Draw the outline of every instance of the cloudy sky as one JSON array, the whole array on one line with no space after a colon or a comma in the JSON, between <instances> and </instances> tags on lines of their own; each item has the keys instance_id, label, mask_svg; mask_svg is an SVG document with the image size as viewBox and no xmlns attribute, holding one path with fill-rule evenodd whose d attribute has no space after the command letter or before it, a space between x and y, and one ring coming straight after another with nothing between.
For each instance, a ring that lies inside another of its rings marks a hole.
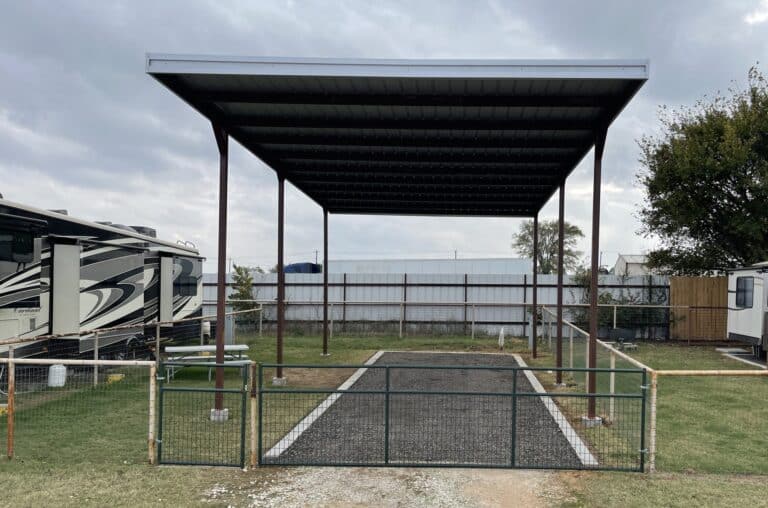
<instances>
[{"instance_id":1,"label":"cloudy sky","mask_svg":"<svg viewBox=\"0 0 768 508\"><path fill-rule=\"evenodd\" d=\"M216 261L217 152L208 122L144 73L145 52L283 56L409 58L650 58L652 77L610 130L604 161L601 245L606 263L611 264L618 253L639 253L653 247L653 240L637 236L636 212L644 196L636 183L638 149L635 140L658 129L657 106L692 104L696 99L745 82L748 68L768 53L768 0L712 2L702 0L573 2L451 1L221 1L39 2L3 1L0 36L0 193L11 200L46 208L65 208L80 218L156 226L161 238L191 240L209 260L209 272ZM510 239L520 220L490 219L330 216L330 258L395 257L453 257L511 256ZM266 266L275 264L277 183L275 173L235 143L230 158L230 254L236 263ZM286 261L311 260L322 245L322 212L309 198L288 186L286 221ZM566 215L589 235L591 198L591 154L580 164L567 183ZM554 198L543 211L542 218L555 218L558 206Z\"/></svg>"}]
</instances>

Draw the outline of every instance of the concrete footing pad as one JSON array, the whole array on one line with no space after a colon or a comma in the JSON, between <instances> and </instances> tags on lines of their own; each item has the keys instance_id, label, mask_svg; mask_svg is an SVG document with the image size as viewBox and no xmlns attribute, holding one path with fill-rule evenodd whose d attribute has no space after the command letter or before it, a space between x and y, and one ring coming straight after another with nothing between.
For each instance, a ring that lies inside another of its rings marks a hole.
<instances>
[{"instance_id":1,"label":"concrete footing pad","mask_svg":"<svg viewBox=\"0 0 768 508\"><path fill-rule=\"evenodd\" d=\"M591 418L587 416L582 416L581 421L584 426L588 428L596 427L602 425L604 419L598 416Z\"/></svg>"},{"instance_id":2,"label":"concrete footing pad","mask_svg":"<svg viewBox=\"0 0 768 508\"><path fill-rule=\"evenodd\" d=\"M227 407L223 409L211 409L209 419L213 422L223 422L228 421L229 417L229 412Z\"/></svg>"}]
</instances>

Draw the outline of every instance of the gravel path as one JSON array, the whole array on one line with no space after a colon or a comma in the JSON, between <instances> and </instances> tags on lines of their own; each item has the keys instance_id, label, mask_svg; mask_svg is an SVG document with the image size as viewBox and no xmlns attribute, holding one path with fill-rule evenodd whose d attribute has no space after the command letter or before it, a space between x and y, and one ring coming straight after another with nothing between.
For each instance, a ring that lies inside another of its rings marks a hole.
<instances>
[{"instance_id":1,"label":"gravel path","mask_svg":"<svg viewBox=\"0 0 768 508\"><path fill-rule=\"evenodd\" d=\"M468 395L410 394L390 394L389 417L389 462L395 464L431 465L442 464L510 467L512 458L512 398L513 370L425 369L393 368L390 372L390 390L470 392ZM282 453L266 460L274 464L311 464L368 465L385 463L385 394L344 393ZM578 467L582 464L539 397L521 397L517 401L515 465L519 467ZM374 365L498 366L503 367L518 366L512 356L500 354L384 353ZM373 368L367 370L349 390L356 391L385 389L385 370ZM524 373L517 372L517 392L534 392ZM282 404L297 403L302 394L280 394ZM270 416L265 412L265 432L269 432Z\"/></svg>"}]
</instances>

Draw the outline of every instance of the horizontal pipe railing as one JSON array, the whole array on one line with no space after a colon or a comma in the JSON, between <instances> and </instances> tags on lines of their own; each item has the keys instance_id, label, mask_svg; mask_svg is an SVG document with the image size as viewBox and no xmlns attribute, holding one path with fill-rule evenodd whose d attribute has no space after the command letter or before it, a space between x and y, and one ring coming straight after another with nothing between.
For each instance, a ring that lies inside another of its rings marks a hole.
<instances>
[{"instance_id":1,"label":"horizontal pipe railing","mask_svg":"<svg viewBox=\"0 0 768 508\"><path fill-rule=\"evenodd\" d=\"M281 367L285 369L290 368L347 369L412 369L435 370L495 370L518 371L539 371L552 372L557 371L590 372L604 372L633 373L638 374L642 373L642 369L579 368L564 368L546 367L496 366L480 365L476 366L472 365L435 365L417 364L413 365L403 364L397 364L379 365L373 364L369 365L361 364L296 364L274 363L261 363L261 368L272 368Z\"/></svg>"},{"instance_id":2,"label":"horizontal pipe railing","mask_svg":"<svg viewBox=\"0 0 768 508\"><path fill-rule=\"evenodd\" d=\"M50 339L78 339L98 333L131 329L155 327L160 326L160 327L182 323L215 319L217 315L206 315L204 316L197 316L169 321L153 321L146 323L131 324L86 330L76 333L38 335L33 337L17 337L0 340L0 346L5 345L11 345ZM264 311L261 305L258 308L239 311L226 312L226 316L231 316L249 313L255 313Z\"/></svg>"},{"instance_id":3,"label":"horizontal pipe railing","mask_svg":"<svg viewBox=\"0 0 768 508\"><path fill-rule=\"evenodd\" d=\"M604 393L594 393L596 394L573 392L549 392L545 393L537 392L485 392L410 390L350 390L328 389L294 389L262 388L259 393L276 394L339 394L362 395L438 395L461 396L506 397L524 396L529 397L549 397L556 398L560 397L581 398L643 398L643 394L619 393L614 394ZM190 391L198 390L190 387Z\"/></svg>"},{"instance_id":4,"label":"horizontal pipe railing","mask_svg":"<svg viewBox=\"0 0 768 508\"><path fill-rule=\"evenodd\" d=\"M0 358L0 364L7 364L12 363L18 365L58 365L87 366L144 366L149 367L157 364L156 362L143 360L85 360L48 358L44 359L22 358Z\"/></svg>"}]
</instances>

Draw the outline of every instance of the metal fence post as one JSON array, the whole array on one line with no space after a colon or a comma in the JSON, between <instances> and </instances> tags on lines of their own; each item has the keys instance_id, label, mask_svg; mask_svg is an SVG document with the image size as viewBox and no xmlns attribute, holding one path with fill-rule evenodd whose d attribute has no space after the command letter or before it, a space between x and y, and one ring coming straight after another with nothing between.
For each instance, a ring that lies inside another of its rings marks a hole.
<instances>
[{"instance_id":1,"label":"metal fence post","mask_svg":"<svg viewBox=\"0 0 768 508\"><path fill-rule=\"evenodd\" d=\"M13 360L14 355L13 350L13 346L9 346L8 353L8 385L7 408L7 457L9 460L13 458L14 454L14 435L15 413L15 364Z\"/></svg>"},{"instance_id":2,"label":"metal fence post","mask_svg":"<svg viewBox=\"0 0 768 508\"><path fill-rule=\"evenodd\" d=\"M510 464L513 469L516 465L516 434L517 412L517 383L518 369L513 369L512 397L511 420L511 448L510 453L511 462Z\"/></svg>"},{"instance_id":3,"label":"metal fence post","mask_svg":"<svg viewBox=\"0 0 768 508\"><path fill-rule=\"evenodd\" d=\"M248 393L248 375L249 369L247 365L244 365L241 370L242 378L241 382L242 392L241 396L240 427L240 468L245 470L246 458L245 450L246 432L247 403L249 398Z\"/></svg>"},{"instance_id":4,"label":"metal fence post","mask_svg":"<svg viewBox=\"0 0 768 508\"><path fill-rule=\"evenodd\" d=\"M329 332L330 338L333 338L333 333L334 325L333 327L334 322L333 313L333 303L329 304L329 318L330 316L329 325Z\"/></svg>"},{"instance_id":5,"label":"metal fence post","mask_svg":"<svg viewBox=\"0 0 768 508\"><path fill-rule=\"evenodd\" d=\"M400 304L400 311L399 332L399 338L403 338L403 331L404 311L404 306L402 302Z\"/></svg>"},{"instance_id":6,"label":"metal fence post","mask_svg":"<svg viewBox=\"0 0 768 508\"><path fill-rule=\"evenodd\" d=\"M615 353L611 350L610 357L610 369L609 391L611 396L609 400L609 418L612 423L614 420L615 400L614 396L615 390L615 379L616 357Z\"/></svg>"},{"instance_id":7,"label":"metal fence post","mask_svg":"<svg viewBox=\"0 0 768 508\"><path fill-rule=\"evenodd\" d=\"M574 330L572 326L569 326L569 345L570 343L569 352L569 366L572 370L573 366L574 346Z\"/></svg>"},{"instance_id":8,"label":"metal fence post","mask_svg":"<svg viewBox=\"0 0 768 508\"><path fill-rule=\"evenodd\" d=\"M99 358L99 333L100 332L96 331L94 337L94 342L93 359L98 362ZM93 382L94 386L98 386L99 368L98 363L94 363L93 370Z\"/></svg>"},{"instance_id":9,"label":"metal fence post","mask_svg":"<svg viewBox=\"0 0 768 508\"><path fill-rule=\"evenodd\" d=\"M160 358L161 360L160 337L160 323L159 320L156 324L155 337L156 346L155 344L156 351L156 362L159 366Z\"/></svg>"},{"instance_id":10,"label":"metal fence post","mask_svg":"<svg viewBox=\"0 0 768 508\"><path fill-rule=\"evenodd\" d=\"M256 382L256 364L252 362L249 366L250 381L250 447L249 464L251 468L256 467L257 463L257 402L256 395L257 391Z\"/></svg>"},{"instance_id":11,"label":"metal fence post","mask_svg":"<svg viewBox=\"0 0 768 508\"><path fill-rule=\"evenodd\" d=\"M475 337L475 333L476 313L476 305L472 303L472 312L471 333L471 339L473 339L473 341Z\"/></svg>"},{"instance_id":12,"label":"metal fence post","mask_svg":"<svg viewBox=\"0 0 768 508\"><path fill-rule=\"evenodd\" d=\"M647 451L645 447L645 431L646 427L645 424L646 414L647 392L648 387L647 382L647 369L643 369L642 374L642 382L641 391L642 395L641 404L642 402L641 411L641 422L640 445L640 457L639 472L644 472L645 460L645 455Z\"/></svg>"},{"instance_id":13,"label":"metal fence post","mask_svg":"<svg viewBox=\"0 0 768 508\"><path fill-rule=\"evenodd\" d=\"M384 463L389 464L389 430L390 390L390 370L389 366L385 366L385 392L384 425L385 429L384 456Z\"/></svg>"},{"instance_id":14,"label":"metal fence post","mask_svg":"<svg viewBox=\"0 0 768 508\"><path fill-rule=\"evenodd\" d=\"M156 448L157 443L155 438L156 420L156 389L157 365L155 364L150 366L149 387L149 412L148 445L148 460L150 465L154 465L156 462L156 457L157 453Z\"/></svg>"},{"instance_id":15,"label":"metal fence post","mask_svg":"<svg viewBox=\"0 0 768 508\"><path fill-rule=\"evenodd\" d=\"M590 340L590 336L587 334L585 337L585 351L584 368L587 369L589 368ZM590 372L587 370L585 373L585 386L589 385Z\"/></svg>"},{"instance_id":16,"label":"metal fence post","mask_svg":"<svg viewBox=\"0 0 768 508\"><path fill-rule=\"evenodd\" d=\"M156 445L158 463L161 463L162 455L163 433L163 402L164 396L163 385L164 377L159 376L157 387L158 391L158 397L159 401L157 434ZM158 373L162 373L162 364L158 364L157 371Z\"/></svg>"},{"instance_id":17,"label":"metal fence post","mask_svg":"<svg viewBox=\"0 0 768 508\"><path fill-rule=\"evenodd\" d=\"M258 434L257 439L258 440L257 447L257 463L261 466L263 454L262 452L263 442L263 387L262 383L263 375L263 368L262 364L258 364L256 383L257 383L258 399L258 421L257 430Z\"/></svg>"},{"instance_id":18,"label":"metal fence post","mask_svg":"<svg viewBox=\"0 0 768 508\"><path fill-rule=\"evenodd\" d=\"M615 304L613 307L613 329L616 329L617 327L617 307Z\"/></svg>"},{"instance_id":19,"label":"metal fence post","mask_svg":"<svg viewBox=\"0 0 768 508\"><path fill-rule=\"evenodd\" d=\"M656 445L657 413L657 398L658 376L656 371L651 371L651 383L650 406L649 457L648 461L649 465L649 472L653 474L656 470Z\"/></svg>"},{"instance_id":20,"label":"metal fence post","mask_svg":"<svg viewBox=\"0 0 768 508\"><path fill-rule=\"evenodd\" d=\"M263 329L263 306L260 305L259 312L259 337L262 337Z\"/></svg>"}]
</instances>

